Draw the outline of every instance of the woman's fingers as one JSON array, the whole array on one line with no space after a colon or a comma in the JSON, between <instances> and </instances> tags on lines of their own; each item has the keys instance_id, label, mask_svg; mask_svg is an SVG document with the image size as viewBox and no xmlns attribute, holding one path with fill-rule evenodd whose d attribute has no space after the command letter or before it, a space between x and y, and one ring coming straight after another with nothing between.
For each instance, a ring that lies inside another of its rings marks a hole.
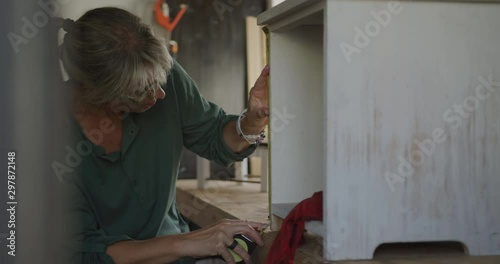
<instances>
[{"instance_id":1,"label":"woman's fingers","mask_svg":"<svg viewBox=\"0 0 500 264\"><path fill-rule=\"evenodd\" d=\"M269 224L265 223L262 223L250 221L245 221L247 224L254 228L257 228L257 230L261 230L266 228L269 227Z\"/></svg>"},{"instance_id":2,"label":"woman's fingers","mask_svg":"<svg viewBox=\"0 0 500 264\"><path fill-rule=\"evenodd\" d=\"M270 70L269 65L266 65L264 69L262 71L255 84L255 87L263 87L267 85L267 78L269 75Z\"/></svg>"},{"instance_id":3,"label":"woman's fingers","mask_svg":"<svg viewBox=\"0 0 500 264\"><path fill-rule=\"evenodd\" d=\"M233 259L237 262L241 260L244 260L246 264L251 263L251 259L249 254L248 253L242 246L238 244L234 250L233 248L233 252L238 255L234 255L232 254Z\"/></svg>"},{"instance_id":4,"label":"woman's fingers","mask_svg":"<svg viewBox=\"0 0 500 264\"><path fill-rule=\"evenodd\" d=\"M264 224L261 224L253 222L244 221L240 221L240 222L235 223L226 229L227 234L233 236L237 234L242 234L249 238L260 246L263 246L263 241L259 233L254 229L257 228L261 228L265 226Z\"/></svg>"},{"instance_id":5,"label":"woman's fingers","mask_svg":"<svg viewBox=\"0 0 500 264\"><path fill-rule=\"evenodd\" d=\"M254 241L260 246L263 246L263 241L259 233L255 230L262 230L268 227L268 224L255 222L251 221L241 220L234 220L226 219L219 222L220 231L224 232L228 237L233 237L237 234L243 234Z\"/></svg>"},{"instance_id":6,"label":"woman's fingers","mask_svg":"<svg viewBox=\"0 0 500 264\"><path fill-rule=\"evenodd\" d=\"M234 264L236 263L232 255L229 251L230 250L226 249L220 253L221 257L223 258L226 263L227 264Z\"/></svg>"},{"instance_id":7,"label":"woman's fingers","mask_svg":"<svg viewBox=\"0 0 500 264\"><path fill-rule=\"evenodd\" d=\"M214 226L212 226L204 230L200 230L195 234L200 235L204 234L208 235L206 242L208 247L211 244L217 254L221 255L227 263L235 263L235 257L237 261L244 260L246 264L250 263L250 256L247 251L239 243L234 249L232 254L229 247L235 241L234 236L238 234L242 234L256 243L261 246L263 245L263 241L257 230L262 230L269 226L267 224L249 221L235 220L225 219L220 221Z\"/></svg>"},{"instance_id":8,"label":"woman's fingers","mask_svg":"<svg viewBox=\"0 0 500 264\"><path fill-rule=\"evenodd\" d=\"M264 244L264 243L260 235L251 225L247 225L247 226L244 232L241 233L245 235L249 238L255 242L260 246L263 246Z\"/></svg>"},{"instance_id":9,"label":"woman's fingers","mask_svg":"<svg viewBox=\"0 0 500 264\"><path fill-rule=\"evenodd\" d=\"M217 255L220 255L226 262L227 263L235 264L235 260L230 252L228 247L233 243L234 239L232 236L228 236L225 231L219 231L215 236L215 240L218 240L216 241L211 241L211 242L216 244L215 249L217 253Z\"/></svg>"},{"instance_id":10,"label":"woman's fingers","mask_svg":"<svg viewBox=\"0 0 500 264\"><path fill-rule=\"evenodd\" d=\"M262 230L270 226L268 225L270 224L251 221L246 220L226 219L222 219L224 220L220 220L216 225L220 225L245 226L249 226L253 228L258 230Z\"/></svg>"},{"instance_id":11,"label":"woman's fingers","mask_svg":"<svg viewBox=\"0 0 500 264\"><path fill-rule=\"evenodd\" d=\"M229 248L233 243L235 241L233 237L234 236L228 235L230 236L225 235L225 247L221 249L220 255L223 257L226 262L226 264L231 263L236 263L236 261L235 256L234 256L230 253Z\"/></svg>"},{"instance_id":12,"label":"woman's fingers","mask_svg":"<svg viewBox=\"0 0 500 264\"><path fill-rule=\"evenodd\" d=\"M246 221L247 225L251 228L251 234L248 234L252 240L256 242L259 246L263 246L264 244L260 234L260 231L265 229L270 226L269 225L265 223L261 223L249 221Z\"/></svg>"},{"instance_id":13,"label":"woman's fingers","mask_svg":"<svg viewBox=\"0 0 500 264\"><path fill-rule=\"evenodd\" d=\"M254 87L251 89L248 104L248 111L247 118L262 119L261 121L257 120L252 120L257 124L265 123L267 119L266 118L270 115L270 111L268 105L268 79L270 71L268 64L263 70L258 78L255 83Z\"/></svg>"},{"instance_id":14,"label":"woman's fingers","mask_svg":"<svg viewBox=\"0 0 500 264\"><path fill-rule=\"evenodd\" d=\"M267 78L268 80L270 69L269 71L269 66L266 66L261 73L250 92L250 95L259 98L267 97L267 86L268 88L267 82Z\"/></svg>"}]
</instances>

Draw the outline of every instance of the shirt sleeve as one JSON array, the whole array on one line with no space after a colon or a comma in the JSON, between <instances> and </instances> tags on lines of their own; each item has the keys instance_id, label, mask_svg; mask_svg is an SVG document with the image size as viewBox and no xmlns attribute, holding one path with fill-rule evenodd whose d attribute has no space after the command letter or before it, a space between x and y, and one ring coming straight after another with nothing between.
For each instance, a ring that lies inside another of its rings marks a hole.
<instances>
[{"instance_id":1,"label":"shirt sleeve","mask_svg":"<svg viewBox=\"0 0 500 264\"><path fill-rule=\"evenodd\" d=\"M227 115L223 109L216 105L206 100L200 93L196 84L178 63L174 61L174 64L169 81L173 81L174 90L177 97L178 107L182 128L184 146L200 156L223 165L227 165L235 161L240 161L247 157L255 151L256 146L253 145L239 153L235 153L226 145L223 135L223 128L229 122L237 119L238 115Z\"/></svg>"},{"instance_id":2,"label":"shirt sleeve","mask_svg":"<svg viewBox=\"0 0 500 264\"><path fill-rule=\"evenodd\" d=\"M99 226L86 198L78 186L75 182L65 179L67 187L66 194L69 199L68 206L68 212L70 216L71 224L71 236L69 246L70 247L71 263L79 263L86 264L101 263L108 264L115 263L112 258L106 253L107 247L121 241L131 240L133 239L125 235L107 235Z\"/></svg>"}]
</instances>

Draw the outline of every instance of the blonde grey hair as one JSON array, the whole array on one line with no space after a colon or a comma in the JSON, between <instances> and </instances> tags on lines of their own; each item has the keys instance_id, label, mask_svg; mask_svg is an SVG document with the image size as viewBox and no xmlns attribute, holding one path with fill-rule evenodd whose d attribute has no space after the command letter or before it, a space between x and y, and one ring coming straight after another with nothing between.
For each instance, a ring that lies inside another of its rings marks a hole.
<instances>
[{"instance_id":1,"label":"blonde grey hair","mask_svg":"<svg viewBox=\"0 0 500 264\"><path fill-rule=\"evenodd\" d=\"M168 74L173 65L173 60L169 54L164 40L154 35L150 26L141 21L141 19L129 12L118 8L106 7L90 10L74 22L66 19L63 24L63 29L67 32L64 38L64 42L61 48L61 59L65 69L71 81L78 83L82 88L82 99L87 103L100 106L110 106L120 103L123 97L145 89L156 89L155 83L166 84Z\"/></svg>"}]
</instances>

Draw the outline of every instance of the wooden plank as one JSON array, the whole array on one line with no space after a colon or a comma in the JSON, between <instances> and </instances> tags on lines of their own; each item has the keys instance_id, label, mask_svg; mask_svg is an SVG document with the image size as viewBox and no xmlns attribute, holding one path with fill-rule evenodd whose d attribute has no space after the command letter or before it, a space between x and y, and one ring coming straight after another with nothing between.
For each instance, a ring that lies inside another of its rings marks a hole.
<instances>
[{"instance_id":1,"label":"wooden plank","mask_svg":"<svg viewBox=\"0 0 500 264\"><path fill-rule=\"evenodd\" d=\"M246 16L246 42L247 76L247 95L249 96L250 91L253 87L261 72L266 64L266 38L261 26L257 26L257 18L254 16ZM267 126L265 129L266 133L266 136L263 142L267 144L269 139L268 134L269 130Z\"/></svg>"},{"instance_id":2,"label":"wooden plank","mask_svg":"<svg viewBox=\"0 0 500 264\"><path fill-rule=\"evenodd\" d=\"M236 219L237 217L211 204L204 201L195 195L194 194L177 189L177 203L180 211L184 218L200 227L204 227L214 223L222 219Z\"/></svg>"},{"instance_id":3,"label":"wooden plank","mask_svg":"<svg viewBox=\"0 0 500 264\"><path fill-rule=\"evenodd\" d=\"M178 180L177 185L177 203L182 214L187 218L199 226L203 227L224 218L241 219L260 222L267 222L268 216L268 194L260 192L260 184L243 183L241 186L234 182L212 181L207 181L205 189L198 189L195 180Z\"/></svg>"},{"instance_id":4,"label":"wooden plank","mask_svg":"<svg viewBox=\"0 0 500 264\"><path fill-rule=\"evenodd\" d=\"M261 192L263 192L267 193L268 191L268 179L269 181L268 174L268 158L269 160L268 151L265 156L261 156Z\"/></svg>"},{"instance_id":5,"label":"wooden plank","mask_svg":"<svg viewBox=\"0 0 500 264\"><path fill-rule=\"evenodd\" d=\"M247 92L248 94L255 83L266 63L265 52L265 36L260 26L257 25L257 18L253 16L247 16L246 19L246 47L247 69Z\"/></svg>"}]
</instances>

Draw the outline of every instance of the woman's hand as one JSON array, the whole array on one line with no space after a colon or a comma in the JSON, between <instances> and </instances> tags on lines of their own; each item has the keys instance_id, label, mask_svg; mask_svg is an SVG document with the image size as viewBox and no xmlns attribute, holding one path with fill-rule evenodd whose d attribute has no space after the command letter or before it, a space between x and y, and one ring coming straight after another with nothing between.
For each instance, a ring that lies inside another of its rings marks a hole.
<instances>
[{"instance_id":1,"label":"woman's hand","mask_svg":"<svg viewBox=\"0 0 500 264\"><path fill-rule=\"evenodd\" d=\"M241 124L243 132L246 134L259 134L264 128L268 123L268 118L270 114L269 106L268 93L268 79L270 71L269 65L266 66L261 73L254 86L251 90L248 103L248 109L246 115Z\"/></svg>"},{"instance_id":2,"label":"woman's hand","mask_svg":"<svg viewBox=\"0 0 500 264\"><path fill-rule=\"evenodd\" d=\"M267 80L269 76L270 70L269 66L266 66L261 73L250 93L247 111L244 118L242 119L240 124L241 132L246 135L259 135L265 128L268 123L270 112L268 102L268 82ZM224 140L226 144L234 153L238 153L250 146L254 142L247 142L247 140L242 138L237 131L237 121L231 121L223 129Z\"/></svg>"},{"instance_id":3,"label":"woman's hand","mask_svg":"<svg viewBox=\"0 0 500 264\"><path fill-rule=\"evenodd\" d=\"M183 235L182 244L185 245L182 250L186 250L181 254L197 258L221 255L223 257L227 264L234 264L235 262L228 248L232 243L236 234L242 234L254 241L260 246L263 246L263 241L256 229L260 230L266 228L267 224L238 220L232 220L226 219L207 227ZM249 254L239 245L232 251L241 256L245 263L251 263Z\"/></svg>"},{"instance_id":4,"label":"woman's hand","mask_svg":"<svg viewBox=\"0 0 500 264\"><path fill-rule=\"evenodd\" d=\"M106 253L113 258L114 262L121 264L144 263L170 263L184 257L189 257L200 258L221 255L228 264L236 264L228 248L233 242L235 234L242 234L254 241L262 247L263 242L260 236L255 229L261 230L265 229L268 225L259 223L237 220L222 220L215 224L190 233L165 236L158 237L146 240L139 240L121 241L107 247ZM249 255L239 244L233 251L241 257L247 264L251 263Z\"/></svg>"}]
</instances>

